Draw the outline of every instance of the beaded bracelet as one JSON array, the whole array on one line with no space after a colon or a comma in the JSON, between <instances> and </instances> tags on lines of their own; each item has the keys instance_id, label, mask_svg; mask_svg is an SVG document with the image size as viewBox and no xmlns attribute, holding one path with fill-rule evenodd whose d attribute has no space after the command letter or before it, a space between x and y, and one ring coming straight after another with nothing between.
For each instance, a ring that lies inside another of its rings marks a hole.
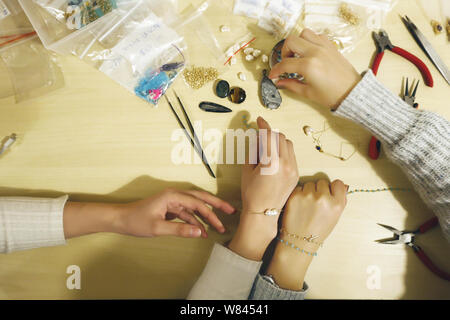
<instances>
[{"instance_id":1,"label":"beaded bracelet","mask_svg":"<svg viewBox=\"0 0 450 320\"><path fill-rule=\"evenodd\" d=\"M320 243L314 240L319 237L311 235L307 237L305 236L302 237L296 234L294 234L287 232L287 230L283 228L281 228L279 233L283 233L289 237L295 238L296 239L300 239L307 242L315 244L321 247L323 246L323 243Z\"/></svg>"},{"instance_id":2,"label":"beaded bracelet","mask_svg":"<svg viewBox=\"0 0 450 320\"><path fill-rule=\"evenodd\" d=\"M408 191L413 191L409 188L391 187L384 187L386 188L370 189L356 189L348 191L347 194L360 193L364 192L367 193L379 192L390 191L403 191L407 192Z\"/></svg>"},{"instance_id":3,"label":"beaded bracelet","mask_svg":"<svg viewBox=\"0 0 450 320\"><path fill-rule=\"evenodd\" d=\"M304 253L308 255L315 256L317 256L317 252L310 252L305 250L298 247L293 243L290 243L286 240L282 239L278 237L277 238L278 240L285 245L294 249L298 251L300 252L298 253Z\"/></svg>"}]
</instances>

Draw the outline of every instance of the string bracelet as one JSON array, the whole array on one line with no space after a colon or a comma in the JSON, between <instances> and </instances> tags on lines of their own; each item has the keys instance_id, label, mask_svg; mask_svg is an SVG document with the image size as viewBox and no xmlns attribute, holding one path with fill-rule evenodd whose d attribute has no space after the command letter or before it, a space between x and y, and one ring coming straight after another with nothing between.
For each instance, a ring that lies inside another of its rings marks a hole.
<instances>
[{"instance_id":1,"label":"string bracelet","mask_svg":"<svg viewBox=\"0 0 450 320\"><path fill-rule=\"evenodd\" d=\"M298 247L293 243L287 241L287 240L277 237L278 240L285 245L294 249L300 253L302 253L313 256L317 256L317 252L310 252Z\"/></svg>"}]
</instances>

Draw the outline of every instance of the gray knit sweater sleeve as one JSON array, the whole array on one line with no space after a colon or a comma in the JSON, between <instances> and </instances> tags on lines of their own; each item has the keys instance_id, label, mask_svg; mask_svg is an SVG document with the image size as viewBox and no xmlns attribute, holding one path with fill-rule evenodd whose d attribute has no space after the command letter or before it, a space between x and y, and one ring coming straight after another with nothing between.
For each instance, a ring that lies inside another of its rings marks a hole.
<instances>
[{"instance_id":1,"label":"gray knit sweater sleeve","mask_svg":"<svg viewBox=\"0 0 450 320\"><path fill-rule=\"evenodd\" d=\"M398 165L408 177L423 200L433 211L438 218L445 237L450 243L450 122L431 112L414 109L378 82L370 69L334 113L338 116L349 119L361 125L367 129L382 142L383 149L391 160Z\"/></svg>"},{"instance_id":2,"label":"gray knit sweater sleeve","mask_svg":"<svg viewBox=\"0 0 450 320\"><path fill-rule=\"evenodd\" d=\"M261 274L258 274L253 285L251 292L249 296L249 300L304 300L308 290L308 285L304 282L302 291L294 291L280 288L279 286L274 283L270 282L264 278Z\"/></svg>"}]
</instances>

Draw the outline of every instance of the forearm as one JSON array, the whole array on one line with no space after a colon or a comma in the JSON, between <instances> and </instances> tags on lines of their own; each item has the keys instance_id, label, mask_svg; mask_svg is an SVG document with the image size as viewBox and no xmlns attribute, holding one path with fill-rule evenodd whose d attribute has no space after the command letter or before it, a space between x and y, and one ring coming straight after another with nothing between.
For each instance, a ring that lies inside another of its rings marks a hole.
<instances>
[{"instance_id":1,"label":"forearm","mask_svg":"<svg viewBox=\"0 0 450 320\"><path fill-rule=\"evenodd\" d=\"M339 116L349 119L363 126L380 139L387 156L394 162L401 167L425 202L434 212L438 216L446 237L450 242L450 123L442 117L430 112L414 109L392 93L376 80L371 71L368 71L364 77L347 97L335 112Z\"/></svg>"},{"instance_id":2,"label":"forearm","mask_svg":"<svg viewBox=\"0 0 450 320\"><path fill-rule=\"evenodd\" d=\"M242 212L240 222L238 228L228 246L228 248L237 254L247 259L255 261L261 261L268 246L276 235L275 223L269 223L268 219L276 219L276 218L263 215L253 215L250 220L245 212ZM260 219L266 223L258 223L258 225L268 228L266 230L262 230L259 228L255 228L254 224L258 222L254 219Z\"/></svg>"},{"instance_id":3,"label":"forearm","mask_svg":"<svg viewBox=\"0 0 450 320\"><path fill-rule=\"evenodd\" d=\"M266 274L271 275L279 287L284 289L298 291L302 290L305 276L310 264L312 261L312 256L302 253L292 248L278 243L274 255L268 268Z\"/></svg>"},{"instance_id":4,"label":"forearm","mask_svg":"<svg viewBox=\"0 0 450 320\"><path fill-rule=\"evenodd\" d=\"M119 218L123 210L123 205L117 204L95 203L67 202L64 209L63 221L65 238L67 239L84 235L101 232L115 232L120 233L119 222L118 224Z\"/></svg>"},{"instance_id":5,"label":"forearm","mask_svg":"<svg viewBox=\"0 0 450 320\"><path fill-rule=\"evenodd\" d=\"M269 266L265 274L270 276L272 280L268 279L260 274L256 278L249 297L250 300L301 300L305 299L308 287L304 281L306 273L312 260L312 257L298 252L294 249L287 247L283 247L278 244Z\"/></svg>"}]
</instances>

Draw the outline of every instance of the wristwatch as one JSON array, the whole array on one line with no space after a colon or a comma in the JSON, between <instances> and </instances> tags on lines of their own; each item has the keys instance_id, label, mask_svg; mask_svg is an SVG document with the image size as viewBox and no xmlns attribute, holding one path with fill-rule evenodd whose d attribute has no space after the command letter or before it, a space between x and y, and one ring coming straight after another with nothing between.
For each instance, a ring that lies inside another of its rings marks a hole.
<instances>
[{"instance_id":1,"label":"wristwatch","mask_svg":"<svg viewBox=\"0 0 450 320\"><path fill-rule=\"evenodd\" d=\"M280 288L276 283L272 275L263 275L262 278L270 283L277 288Z\"/></svg>"}]
</instances>

